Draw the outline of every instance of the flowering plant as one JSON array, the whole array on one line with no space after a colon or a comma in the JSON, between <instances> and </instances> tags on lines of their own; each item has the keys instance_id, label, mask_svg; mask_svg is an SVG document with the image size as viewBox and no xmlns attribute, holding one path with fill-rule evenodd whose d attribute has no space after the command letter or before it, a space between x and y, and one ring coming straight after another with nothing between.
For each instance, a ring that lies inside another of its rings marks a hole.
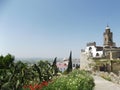
<instances>
[{"instance_id":1,"label":"flowering plant","mask_svg":"<svg viewBox=\"0 0 120 90\"><path fill-rule=\"evenodd\" d=\"M45 86L48 86L48 82L46 81L41 82L43 83L32 85L24 85L23 88L27 89L25 88L29 88L31 90L41 89L40 90Z\"/></svg>"},{"instance_id":2,"label":"flowering plant","mask_svg":"<svg viewBox=\"0 0 120 90\"><path fill-rule=\"evenodd\" d=\"M93 76L89 76L91 75L87 72L86 71L74 70L73 70L72 72L66 75L61 76L59 77L55 80L53 81L55 82L49 83L50 84L46 87L43 87L42 90L93 90L95 83L94 85L94 81L92 77Z\"/></svg>"}]
</instances>

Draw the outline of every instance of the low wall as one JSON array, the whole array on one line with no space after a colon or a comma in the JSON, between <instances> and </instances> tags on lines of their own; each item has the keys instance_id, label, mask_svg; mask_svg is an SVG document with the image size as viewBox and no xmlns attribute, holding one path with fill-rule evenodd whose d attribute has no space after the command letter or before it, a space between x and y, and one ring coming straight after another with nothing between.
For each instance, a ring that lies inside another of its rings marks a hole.
<instances>
[{"instance_id":1,"label":"low wall","mask_svg":"<svg viewBox=\"0 0 120 90\"><path fill-rule=\"evenodd\" d=\"M119 74L120 70L120 60L113 60L115 61L111 61L111 71L117 74Z\"/></svg>"}]
</instances>

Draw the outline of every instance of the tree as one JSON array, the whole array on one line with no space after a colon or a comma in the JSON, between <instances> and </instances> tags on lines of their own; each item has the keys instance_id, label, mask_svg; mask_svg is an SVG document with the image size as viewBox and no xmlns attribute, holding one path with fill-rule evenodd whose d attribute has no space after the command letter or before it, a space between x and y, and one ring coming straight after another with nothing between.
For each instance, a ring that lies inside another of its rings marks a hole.
<instances>
[{"instance_id":1,"label":"tree","mask_svg":"<svg viewBox=\"0 0 120 90\"><path fill-rule=\"evenodd\" d=\"M70 51L69 61L68 64L67 73L71 72L72 70L72 51Z\"/></svg>"},{"instance_id":2,"label":"tree","mask_svg":"<svg viewBox=\"0 0 120 90\"><path fill-rule=\"evenodd\" d=\"M3 60L4 58L2 54L0 57L0 69L3 68Z\"/></svg>"},{"instance_id":3,"label":"tree","mask_svg":"<svg viewBox=\"0 0 120 90\"><path fill-rule=\"evenodd\" d=\"M7 54L6 56L2 56L1 54L0 59L0 67L1 69L6 68L11 68L9 67L13 64L14 60L14 56L10 55L12 54Z\"/></svg>"},{"instance_id":4,"label":"tree","mask_svg":"<svg viewBox=\"0 0 120 90\"><path fill-rule=\"evenodd\" d=\"M56 63L57 65L57 58L56 56L53 62L52 66L54 70L54 74L55 76L58 72L58 69Z\"/></svg>"},{"instance_id":5,"label":"tree","mask_svg":"<svg viewBox=\"0 0 120 90\"><path fill-rule=\"evenodd\" d=\"M52 66L56 66L57 58L56 56L55 58Z\"/></svg>"},{"instance_id":6,"label":"tree","mask_svg":"<svg viewBox=\"0 0 120 90\"><path fill-rule=\"evenodd\" d=\"M80 65L76 64L76 69L79 69L80 67Z\"/></svg>"}]
</instances>

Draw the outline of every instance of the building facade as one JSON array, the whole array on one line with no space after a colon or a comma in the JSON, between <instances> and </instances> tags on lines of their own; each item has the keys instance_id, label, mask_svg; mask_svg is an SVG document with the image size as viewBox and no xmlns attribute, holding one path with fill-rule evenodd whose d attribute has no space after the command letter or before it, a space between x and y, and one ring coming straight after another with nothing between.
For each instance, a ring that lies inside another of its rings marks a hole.
<instances>
[{"instance_id":1,"label":"building facade","mask_svg":"<svg viewBox=\"0 0 120 90\"><path fill-rule=\"evenodd\" d=\"M115 60L113 61L117 60L120 60L120 47L117 47L113 39L113 33L112 33L110 28L108 25L105 29L105 32L103 34L103 45L101 46L97 46L96 43L97 42L93 42L87 43L86 48L83 50L82 48L80 55L80 68L83 69L91 70L92 69L91 67L93 63L94 65L93 58L106 58L106 60ZM105 63L105 65L101 66L100 65L100 69L101 71L104 66L107 67L111 66ZM99 59L94 59L97 60L101 60ZM109 68L108 70L110 70ZM115 69L116 71L116 68Z\"/></svg>"},{"instance_id":2,"label":"building facade","mask_svg":"<svg viewBox=\"0 0 120 90\"><path fill-rule=\"evenodd\" d=\"M86 48L85 51L88 56L95 58L101 58L103 55L103 47L99 46L96 46L96 42L91 43L93 42L89 43L88 43Z\"/></svg>"},{"instance_id":3,"label":"building facade","mask_svg":"<svg viewBox=\"0 0 120 90\"><path fill-rule=\"evenodd\" d=\"M61 60L63 61L57 62L57 67L59 70L59 71L63 72L68 68L68 64L69 60L65 58L66 59ZM78 59L72 59L72 68L74 69L78 67L80 67L80 60Z\"/></svg>"},{"instance_id":4,"label":"building facade","mask_svg":"<svg viewBox=\"0 0 120 90\"><path fill-rule=\"evenodd\" d=\"M85 52L89 57L96 58L103 58L104 57L110 59L119 59L120 57L120 47L117 47L115 42L113 42L113 33L112 33L110 28L107 24L107 28L106 26L105 31L103 34L103 46L96 46L96 42L93 42L87 43L85 50Z\"/></svg>"},{"instance_id":5,"label":"building facade","mask_svg":"<svg viewBox=\"0 0 120 90\"><path fill-rule=\"evenodd\" d=\"M113 33L109 30L111 30L109 26L107 26L103 35L104 36L104 40L103 51L103 55L107 58L112 60L115 59L120 59L120 47L117 47L115 42L113 42Z\"/></svg>"},{"instance_id":6,"label":"building facade","mask_svg":"<svg viewBox=\"0 0 120 90\"><path fill-rule=\"evenodd\" d=\"M104 33L103 32L104 42L104 47L115 47L116 46L114 42L113 41L113 34L110 30L110 28L111 27L107 26Z\"/></svg>"}]
</instances>

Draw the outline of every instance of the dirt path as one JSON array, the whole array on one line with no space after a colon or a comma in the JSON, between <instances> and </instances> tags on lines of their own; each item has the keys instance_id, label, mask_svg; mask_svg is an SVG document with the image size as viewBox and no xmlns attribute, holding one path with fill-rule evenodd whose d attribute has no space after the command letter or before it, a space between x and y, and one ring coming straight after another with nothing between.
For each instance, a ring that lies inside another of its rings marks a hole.
<instances>
[{"instance_id":1,"label":"dirt path","mask_svg":"<svg viewBox=\"0 0 120 90\"><path fill-rule=\"evenodd\" d=\"M95 85L96 83L94 90L120 90L120 85L116 84L113 83L102 78L98 76L93 76L95 81Z\"/></svg>"}]
</instances>

